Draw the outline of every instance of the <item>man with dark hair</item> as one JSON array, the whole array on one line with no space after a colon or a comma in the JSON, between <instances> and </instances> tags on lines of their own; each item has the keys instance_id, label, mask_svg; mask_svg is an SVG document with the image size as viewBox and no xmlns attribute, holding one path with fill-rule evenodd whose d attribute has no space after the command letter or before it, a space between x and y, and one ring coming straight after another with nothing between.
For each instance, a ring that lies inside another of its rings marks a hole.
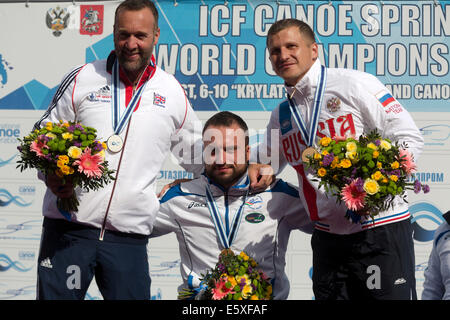
<instances>
[{"instance_id":1,"label":"man with dark hair","mask_svg":"<svg viewBox=\"0 0 450 320\"><path fill-rule=\"evenodd\" d=\"M203 130L205 173L199 178L179 184L169 189L161 200L160 210L156 219L151 237L160 236L175 231L178 240L181 259L181 272L183 283L180 288L190 288L198 293L201 275L214 267L222 250L231 249L237 254L244 251L255 259L261 268L273 281L273 298L278 299L287 299L289 292L289 281L285 272L285 257L290 231L294 229L300 229L308 233L312 232L312 225L298 197L298 190L281 180L275 180L267 190L257 192L250 190L249 179L247 173L249 153L248 132L246 123L238 116L230 112L219 112L207 121Z\"/></svg>"},{"instance_id":2,"label":"man with dark hair","mask_svg":"<svg viewBox=\"0 0 450 320\"><path fill-rule=\"evenodd\" d=\"M333 197L329 197L305 165L309 155L313 154L319 139L326 136L331 137L359 136L375 129L385 138L407 144L416 161L423 146L423 137L410 115L392 96L385 86L372 75L355 70L326 68L318 60L318 45L314 39L314 33L306 23L293 19L285 19L274 23L268 32L267 46L273 69L285 82L287 97L273 112L267 128L265 142L261 147L262 153L272 157L279 153L280 172L287 163L297 171L300 190L300 197L311 219L316 222L312 238L313 260L313 288L316 299L416 299L414 249L408 204L403 198L396 196L391 209L378 213L374 220L361 214L348 220L345 204L339 205ZM279 133L279 141L276 149L272 151L271 130Z\"/></svg>"},{"instance_id":3,"label":"man with dark hair","mask_svg":"<svg viewBox=\"0 0 450 320\"><path fill-rule=\"evenodd\" d=\"M148 237L152 230L159 203L154 191L156 178L168 154L182 143L188 149L198 142L201 151L201 125L186 97L183 88L174 77L157 67L152 53L160 34L157 11L153 3L147 0L126 0L119 5L116 11L114 30L114 49L106 60L100 60L75 68L64 77L48 110L35 126L43 126L46 122L75 121L97 129L98 136L108 140L105 156L111 169L116 170L114 182L95 192L88 192L72 186L68 177L66 185L57 175L40 176L48 186L43 205L44 223L39 258L37 299L83 299L94 276L104 299L150 299L150 281L147 250ZM57 207L56 199L70 196L75 191L80 202L78 212L64 212ZM188 151L185 158L179 158L181 165L187 170L199 175L203 169L201 156L197 161L188 156Z\"/></svg>"}]
</instances>

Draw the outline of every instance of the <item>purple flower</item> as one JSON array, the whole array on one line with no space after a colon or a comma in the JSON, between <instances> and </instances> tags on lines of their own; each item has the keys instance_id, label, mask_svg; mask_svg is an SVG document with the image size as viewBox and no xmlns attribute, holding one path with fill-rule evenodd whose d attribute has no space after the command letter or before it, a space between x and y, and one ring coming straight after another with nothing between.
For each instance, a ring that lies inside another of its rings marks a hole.
<instances>
[{"instance_id":1,"label":"purple flower","mask_svg":"<svg viewBox=\"0 0 450 320\"><path fill-rule=\"evenodd\" d=\"M325 167L331 165L331 164L334 159L334 154L332 153L328 153L330 154L325 155L323 159L323 166Z\"/></svg>"},{"instance_id":2,"label":"purple flower","mask_svg":"<svg viewBox=\"0 0 450 320\"><path fill-rule=\"evenodd\" d=\"M355 178L357 172L357 168L355 168L357 167L353 168L351 175L351 178L354 179L354 176Z\"/></svg>"},{"instance_id":3,"label":"purple flower","mask_svg":"<svg viewBox=\"0 0 450 320\"><path fill-rule=\"evenodd\" d=\"M82 146L81 142L75 141L74 140L73 145L77 147L81 147Z\"/></svg>"},{"instance_id":4,"label":"purple flower","mask_svg":"<svg viewBox=\"0 0 450 320\"><path fill-rule=\"evenodd\" d=\"M364 183L363 179L359 178L358 177L355 183L355 185L357 189L357 191L361 193L364 192Z\"/></svg>"},{"instance_id":5,"label":"purple flower","mask_svg":"<svg viewBox=\"0 0 450 320\"><path fill-rule=\"evenodd\" d=\"M423 184L422 187L422 189L424 193L428 193L430 190L430 189L429 185Z\"/></svg>"},{"instance_id":6,"label":"purple flower","mask_svg":"<svg viewBox=\"0 0 450 320\"><path fill-rule=\"evenodd\" d=\"M414 193L416 193L416 194L420 192L421 190L421 186L422 186L420 182L418 181L420 180L415 180L414 185Z\"/></svg>"},{"instance_id":7,"label":"purple flower","mask_svg":"<svg viewBox=\"0 0 450 320\"><path fill-rule=\"evenodd\" d=\"M75 129L75 127L76 126L72 125L68 127L67 130L68 132L73 133Z\"/></svg>"},{"instance_id":8,"label":"purple flower","mask_svg":"<svg viewBox=\"0 0 450 320\"><path fill-rule=\"evenodd\" d=\"M378 138L377 140L374 141L376 142L374 142L376 146L380 146L381 142Z\"/></svg>"}]
</instances>

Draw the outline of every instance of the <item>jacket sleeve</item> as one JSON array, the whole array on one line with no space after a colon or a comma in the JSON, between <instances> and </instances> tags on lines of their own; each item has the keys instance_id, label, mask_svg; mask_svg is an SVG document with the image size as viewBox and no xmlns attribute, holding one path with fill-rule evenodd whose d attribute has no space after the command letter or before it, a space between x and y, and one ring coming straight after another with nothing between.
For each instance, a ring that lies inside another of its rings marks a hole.
<instances>
[{"instance_id":1,"label":"jacket sleeve","mask_svg":"<svg viewBox=\"0 0 450 320\"><path fill-rule=\"evenodd\" d=\"M263 140L260 144L251 148L250 162L253 163L270 164L273 169L275 174L279 174L285 167L287 163L281 148L280 144L280 140L279 111L279 107L278 107L272 111L270 119L265 131L264 135Z\"/></svg>"},{"instance_id":2,"label":"jacket sleeve","mask_svg":"<svg viewBox=\"0 0 450 320\"><path fill-rule=\"evenodd\" d=\"M422 293L422 300L450 300L450 228L442 232L442 227L435 232L434 244L428 261L428 265L424 273L425 280L423 285L424 289Z\"/></svg>"},{"instance_id":3,"label":"jacket sleeve","mask_svg":"<svg viewBox=\"0 0 450 320\"><path fill-rule=\"evenodd\" d=\"M164 235L173 232L177 231L177 226L174 215L173 208L171 208L171 201L164 201L164 196L161 200L159 212L157 213L155 221L154 221L152 233L151 232L150 237L156 237Z\"/></svg>"},{"instance_id":4,"label":"jacket sleeve","mask_svg":"<svg viewBox=\"0 0 450 320\"><path fill-rule=\"evenodd\" d=\"M171 136L171 149L172 153L178 161L179 163L185 170L194 174L194 178L200 176L204 169L203 163L202 144L202 124L195 113L188 99L185 94L184 90L180 84L180 89L182 92L180 95L180 101L183 100L183 108L180 108L180 128Z\"/></svg>"},{"instance_id":5,"label":"jacket sleeve","mask_svg":"<svg viewBox=\"0 0 450 320\"><path fill-rule=\"evenodd\" d=\"M278 179L274 184L272 188L272 192L278 192L275 204L276 208L268 207L269 212L274 211L281 212L281 214L292 229L298 229L308 234L312 233L314 229L314 223L310 219L299 196L299 189L293 185L282 180Z\"/></svg>"},{"instance_id":6,"label":"jacket sleeve","mask_svg":"<svg viewBox=\"0 0 450 320\"><path fill-rule=\"evenodd\" d=\"M375 77L366 73L367 80L359 81L359 92L355 96L357 101L357 105L361 106L361 114L366 128L370 130L377 129L383 137L402 143L406 143L408 147L408 151L414 156L414 160L417 162L424 144L424 140L422 135L408 111L396 100L392 96L386 87Z\"/></svg>"},{"instance_id":7,"label":"jacket sleeve","mask_svg":"<svg viewBox=\"0 0 450 320\"><path fill-rule=\"evenodd\" d=\"M75 80L78 74L83 66L80 66L73 69L68 73L64 76L50 104L45 112L41 117L34 125L34 130L42 128L47 122L58 122L59 120L68 121L74 121L76 117L75 110L76 110L72 99L75 85ZM38 179L45 181L45 177L42 172L38 171Z\"/></svg>"}]
</instances>

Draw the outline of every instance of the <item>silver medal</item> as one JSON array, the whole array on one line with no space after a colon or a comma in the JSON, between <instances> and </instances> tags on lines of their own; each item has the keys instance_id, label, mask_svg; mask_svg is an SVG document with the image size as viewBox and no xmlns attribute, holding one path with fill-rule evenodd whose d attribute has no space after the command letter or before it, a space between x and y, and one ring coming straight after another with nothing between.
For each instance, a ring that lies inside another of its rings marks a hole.
<instances>
[{"instance_id":1,"label":"silver medal","mask_svg":"<svg viewBox=\"0 0 450 320\"><path fill-rule=\"evenodd\" d=\"M115 153L116 153L122 150L123 145L123 141L121 137L118 135L112 135L108 138L107 143L107 147L110 152Z\"/></svg>"}]
</instances>

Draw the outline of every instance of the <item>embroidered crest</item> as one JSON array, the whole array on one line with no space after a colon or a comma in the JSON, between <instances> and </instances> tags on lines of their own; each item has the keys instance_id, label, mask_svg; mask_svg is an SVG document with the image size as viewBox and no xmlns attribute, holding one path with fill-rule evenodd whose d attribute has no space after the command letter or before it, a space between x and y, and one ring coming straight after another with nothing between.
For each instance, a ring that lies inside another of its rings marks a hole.
<instances>
[{"instance_id":1,"label":"embroidered crest","mask_svg":"<svg viewBox=\"0 0 450 320\"><path fill-rule=\"evenodd\" d=\"M335 112L340 109L341 100L337 97L332 97L334 98L329 99L326 106L327 106L328 110L332 112Z\"/></svg>"},{"instance_id":2,"label":"embroidered crest","mask_svg":"<svg viewBox=\"0 0 450 320\"><path fill-rule=\"evenodd\" d=\"M48 28L52 30L53 30L53 35L57 37L58 37L62 34L62 30L64 30L68 26L70 15L68 12L67 8L60 8L58 5L56 8L52 8L47 11L46 16L46 23Z\"/></svg>"},{"instance_id":3,"label":"embroidered crest","mask_svg":"<svg viewBox=\"0 0 450 320\"><path fill-rule=\"evenodd\" d=\"M103 33L103 21L104 5L80 5L80 34L89 35L98 35Z\"/></svg>"}]
</instances>

